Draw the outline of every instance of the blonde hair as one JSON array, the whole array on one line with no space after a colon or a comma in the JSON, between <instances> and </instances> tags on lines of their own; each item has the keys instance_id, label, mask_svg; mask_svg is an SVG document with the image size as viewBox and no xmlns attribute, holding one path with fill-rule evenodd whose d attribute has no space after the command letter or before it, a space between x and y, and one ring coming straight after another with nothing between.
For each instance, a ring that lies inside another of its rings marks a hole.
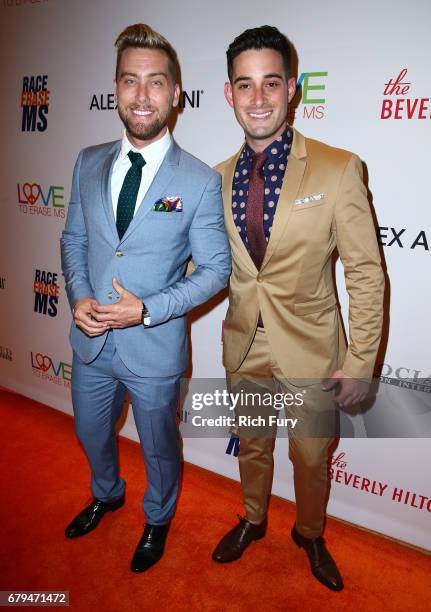
<instances>
[{"instance_id":1,"label":"blonde hair","mask_svg":"<svg viewBox=\"0 0 431 612\"><path fill-rule=\"evenodd\" d=\"M168 61L168 70L173 82L176 82L177 64L178 61L176 52L170 43L160 34L154 30L147 24L139 23L127 27L120 33L115 42L115 45L117 49L116 78L118 77L118 72L121 56L123 51L128 48L138 48L159 49L166 53Z\"/></svg>"}]
</instances>

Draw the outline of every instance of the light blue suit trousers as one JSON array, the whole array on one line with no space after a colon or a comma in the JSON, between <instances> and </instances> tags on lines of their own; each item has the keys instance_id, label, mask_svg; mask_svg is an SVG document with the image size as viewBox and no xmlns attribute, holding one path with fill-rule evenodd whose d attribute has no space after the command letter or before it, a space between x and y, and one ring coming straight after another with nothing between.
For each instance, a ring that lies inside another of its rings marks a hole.
<instances>
[{"instance_id":1,"label":"light blue suit trousers","mask_svg":"<svg viewBox=\"0 0 431 612\"><path fill-rule=\"evenodd\" d=\"M72 393L76 433L86 452L91 468L91 486L94 497L103 501L108 501L124 495L126 482L120 477L115 427L121 412L127 390L132 402L134 417L144 457L147 479L147 489L143 498L143 508L148 523L155 525L168 523L174 513L180 474L180 455L179 434L176 422L176 412L181 376L153 377L136 377L122 362L116 350L112 332L109 332L104 347L95 360L89 364L84 364L75 352L73 359Z\"/></svg>"}]
</instances>

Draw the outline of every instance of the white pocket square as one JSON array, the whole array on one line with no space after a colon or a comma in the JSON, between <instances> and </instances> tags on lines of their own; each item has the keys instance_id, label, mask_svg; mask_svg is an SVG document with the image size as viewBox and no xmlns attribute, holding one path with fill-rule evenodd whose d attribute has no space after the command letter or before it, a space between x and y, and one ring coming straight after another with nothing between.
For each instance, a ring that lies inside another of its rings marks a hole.
<instances>
[{"instance_id":1,"label":"white pocket square","mask_svg":"<svg viewBox=\"0 0 431 612\"><path fill-rule=\"evenodd\" d=\"M300 205L307 204L311 202L318 201L324 198L324 193L321 193L317 194L311 195L298 199L296 199L294 203L296 205Z\"/></svg>"}]
</instances>

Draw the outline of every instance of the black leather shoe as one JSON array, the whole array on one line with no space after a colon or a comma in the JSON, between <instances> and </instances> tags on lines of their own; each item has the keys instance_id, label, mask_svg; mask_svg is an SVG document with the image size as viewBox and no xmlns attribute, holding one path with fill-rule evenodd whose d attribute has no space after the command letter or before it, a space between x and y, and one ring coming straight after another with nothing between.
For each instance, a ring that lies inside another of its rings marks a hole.
<instances>
[{"instance_id":1,"label":"black leather shoe","mask_svg":"<svg viewBox=\"0 0 431 612\"><path fill-rule=\"evenodd\" d=\"M226 563L234 561L240 558L245 550L252 541L261 539L265 536L267 527L267 519L257 525L249 522L245 517L237 516L240 520L239 524L227 533L221 540L212 554L212 559L217 562L222 563Z\"/></svg>"},{"instance_id":2,"label":"black leather shoe","mask_svg":"<svg viewBox=\"0 0 431 612\"><path fill-rule=\"evenodd\" d=\"M105 513L116 510L123 506L126 498L123 496L108 502L104 502L95 498L91 504L79 513L66 528L65 535L68 538L73 538L85 535L95 529Z\"/></svg>"},{"instance_id":3,"label":"black leather shoe","mask_svg":"<svg viewBox=\"0 0 431 612\"><path fill-rule=\"evenodd\" d=\"M309 558L311 571L317 580L330 589L336 591L341 591L344 587L343 581L334 560L328 551L321 536L311 539L302 536L296 531L296 523L291 531L291 535L295 543L300 547L304 548Z\"/></svg>"},{"instance_id":4,"label":"black leather shoe","mask_svg":"<svg viewBox=\"0 0 431 612\"><path fill-rule=\"evenodd\" d=\"M170 523L163 525L154 525L146 524L143 534L138 544L131 562L131 566L130 567L132 571L138 573L146 571L159 561L163 555L165 543L169 529Z\"/></svg>"}]
</instances>

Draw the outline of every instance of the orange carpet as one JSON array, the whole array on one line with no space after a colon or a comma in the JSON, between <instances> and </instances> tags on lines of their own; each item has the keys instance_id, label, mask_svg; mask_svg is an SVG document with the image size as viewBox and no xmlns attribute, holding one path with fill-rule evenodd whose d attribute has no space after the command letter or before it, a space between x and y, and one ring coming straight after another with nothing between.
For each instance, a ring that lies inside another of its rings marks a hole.
<instances>
[{"instance_id":1,"label":"orange carpet","mask_svg":"<svg viewBox=\"0 0 431 612\"><path fill-rule=\"evenodd\" d=\"M241 512L239 484L189 464L185 464L183 485L177 513L170 532L164 557L160 563L145 574L135 575L129 571L130 558L144 526L140 502L144 484L144 473L139 445L123 438L119 439L122 473L127 481L127 504L118 512L106 515L96 530L87 536L76 540L66 540L63 534L65 526L90 498L86 459L74 435L72 417L5 390L0 390L2 437L2 497L0 521L2 532L0 590L66 590L70 592L70 605L73 610L110 612L151 610L188 611L315 611L400 611L429 609L431 597L431 558L425 554L330 519L326 531L327 542L344 576L346 587L342 593L333 593L316 582L309 572L306 555L291 542L290 529L294 519L294 505L277 498L272 499L267 538L251 545L241 560L229 565L216 565L209 554L220 537L235 523L236 513Z\"/></svg>"}]
</instances>

